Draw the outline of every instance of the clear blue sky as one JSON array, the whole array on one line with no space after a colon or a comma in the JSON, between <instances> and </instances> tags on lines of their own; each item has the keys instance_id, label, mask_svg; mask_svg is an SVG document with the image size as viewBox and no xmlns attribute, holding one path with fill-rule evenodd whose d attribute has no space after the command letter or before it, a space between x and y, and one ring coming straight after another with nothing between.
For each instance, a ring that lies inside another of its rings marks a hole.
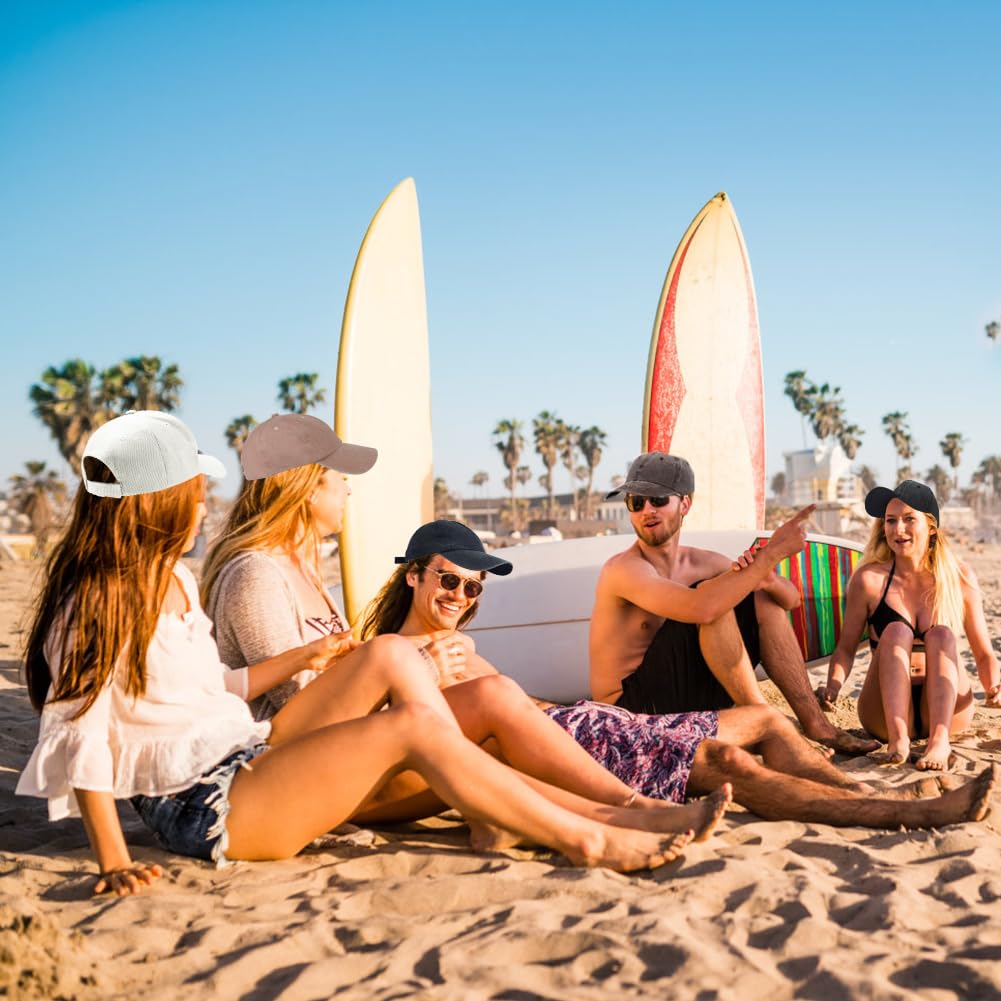
<instances>
[{"instance_id":1,"label":"clear blue sky","mask_svg":"<svg viewBox=\"0 0 1001 1001\"><path fill-rule=\"evenodd\" d=\"M909 411L920 471L942 460L937 441L955 430L969 438L959 475L965 481L984 455L1001 452L1001 346L992 349L983 326L1001 315L1001 82L997 54L1001 9L997 3L572 3L255 2L248 0L87 3L7 0L0 8L0 405L4 430L0 482L34 458L67 470L27 401L28 389L46 367L79 355L100 367L143 352L177 363L186 382L180 414L236 474L222 431L237 414L270 415L279 377L314 370L332 391L342 307L355 255L372 213L399 179L414 176L421 204L429 308L436 473L469 496L469 476L484 468L498 492L504 472L489 435L499 418L530 419L543 408L610 435L597 483L602 487L638 451L646 354L664 273L688 221L716 190L729 192L741 220L755 276L763 344L769 476L782 468L782 451L802 446L799 420L781 389L792 368L841 386L849 419L868 431L858 458L892 482L894 460L879 419L890 410Z\"/></svg>"}]
</instances>

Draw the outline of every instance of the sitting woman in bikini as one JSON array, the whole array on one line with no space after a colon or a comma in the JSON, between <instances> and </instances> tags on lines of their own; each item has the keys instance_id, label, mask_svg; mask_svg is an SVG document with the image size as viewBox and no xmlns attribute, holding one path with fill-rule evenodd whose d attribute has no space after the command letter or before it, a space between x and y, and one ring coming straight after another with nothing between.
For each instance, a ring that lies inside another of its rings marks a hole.
<instances>
[{"instance_id":1,"label":"sitting woman in bikini","mask_svg":"<svg viewBox=\"0 0 1001 1001\"><path fill-rule=\"evenodd\" d=\"M982 595L972 569L957 560L939 526L939 508L933 492L925 485L907 479L894 490L876 486L865 498L866 511L876 519L862 559L849 584L843 631L829 665L827 684L817 694L825 708L831 708L850 671L864 629L868 626L872 660L858 702L858 717L867 731L888 742L885 759L897 765L909 761L911 737L927 737L927 746L915 763L921 770L946 770L951 753L950 736L969 727L975 709L970 677L959 665L957 635L962 629L970 645L989 708L1001 708L1001 670L992 649L984 615Z\"/></svg>"}]
</instances>

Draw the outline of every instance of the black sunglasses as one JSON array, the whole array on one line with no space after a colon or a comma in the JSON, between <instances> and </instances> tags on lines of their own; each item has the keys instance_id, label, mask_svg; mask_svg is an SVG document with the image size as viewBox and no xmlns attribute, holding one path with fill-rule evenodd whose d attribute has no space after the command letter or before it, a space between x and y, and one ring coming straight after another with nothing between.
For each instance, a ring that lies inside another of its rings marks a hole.
<instances>
[{"instance_id":1,"label":"black sunglasses","mask_svg":"<svg viewBox=\"0 0 1001 1001\"><path fill-rule=\"evenodd\" d=\"M464 577L454 572L440 570L429 567L427 569L439 576L440 586L447 591L453 591L462 585L464 595L469 599L476 599L483 592L483 583L478 580Z\"/></svg>"},{"instance_id":2,"label":"black sunglasses","mask_svg":"<svg viewBox=\"0 0 1001 1001\"><path fill-rule=\"evenodd\" d=\"M672 495L651 497L632 494L625 495L625 504L628 510L633 513L641 512L644 508L646 503L649 502L653 508L660 508L668 504Z\"/></svg>"}]
</instances>

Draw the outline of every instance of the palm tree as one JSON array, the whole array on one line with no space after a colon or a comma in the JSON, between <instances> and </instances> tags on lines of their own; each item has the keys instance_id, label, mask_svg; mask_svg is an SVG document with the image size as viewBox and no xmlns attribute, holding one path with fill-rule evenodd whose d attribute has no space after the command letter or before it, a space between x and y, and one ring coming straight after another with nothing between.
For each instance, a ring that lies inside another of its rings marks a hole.
<instances>
[{"instance_id":1,"label":"palm tree","mask_svg":"<svg viewBox=\"0 0 1001 1001\"><path fill-rule=\"evenodd\" d=\"M1001 498L1001 455L989 455L982 460L974 476L977 481L986 485L989 481L994 498Z\"/></svg>"},{"instance_id":2,"label":"palm tree","mask_svg":"<svg viewBox=\"0 0 1001 1001\"><path fill-rule=\"evenodd\" d=\"M475 488L480 489L489 481L489 475L486 471L480 470L473 474L470 480L470 484Z\"/></svg>"},{"instance_id":3,"label":"palm tree","mask_svg":"<svg viewBox=\"0 0 1001 1001\"><path fill-rule=\"evenodd\" d=\"M849 460L854 460L861 445L861 440L865 433L861 427L852 424L843 426L838 434L838 441Z\"/></svg>"},{"instance_id":4,"label":"palm tree","mask_svg":"<svg viewBox=\"0 0 1001 1001\"><path fill-rule=\"evenodd\" d=\"M109 405L108 388L98 376L95 367L79 358L69 360L60 367L51 366L43 372L40 383L33 384L29 390L29 397L34 405L33 412L49 430L61 455L69 464L76 475L80 475L80 463L90 434L114 415Z\"/></svg>"},{"instance_id":5,"label":"palm tree","mask_svg":"<svg viewBox=\"0 0 1001 1001\"><path fill-rule=\"evenodd\" d=\"M958 491L958 467L961 462L962 450L966 441L960 433L953 432L946 434L939 444L943 454L948 460L954 476L954 487Z\"/></svg>"},{"instance_id":6,"label":"palm tree","mask_svg":"<svg viewBox=\"0 0 1001 1001\"><path fill-rule=\"evenodd\" d=\"M953 484L953 480L949 473L940 464L935 464L926 472L925 476L926 482L932 484L940 504L944 504L948 502L952 493Z\"/></svg>"},{"instance_id":7,"label":"palm tree","mask_svg":"<svg viewBox=\"0 0 1001 1001\"><path fill-rule=\"evenodd\" d=\"M236 452L239 458L247 439L257 423L253 416L246 414L232 420L227 426L224 433L228 446Z\"/></svg>"},{"instance_id":8,"label":"palm tree","mask_svg":"<svg viewBox=\"0 0 1001 1001\"><path fill-rule=\"evenodd\" d=\"M563 424L555 413L543 410L533 420L533 436L535 451L540 457L546 471L545 489L548 495L548 513L550 518L555 517L554 485L552 472L557 463Z\"/></svg>"},{"instance_id":9,"label":"palm tree","mask_svg":"<svg viewBox=\"0 0 1001 1001\"><path fill-rule=\"evenodd\" d=\"M844 408L839 387L833 387L825 383L818 387L812 386L806 391L811 407L809 418L811 426L818 439L822 441L839 435L844 427Z\"/></svg>"},{"instance_id":10,"label":"palm tree","mask_svg":"<svg viewBox=\"0 0 1001 1001\"><path fill-rule=\"evenodd\" d=\"M885 415L882 419L882 426L887 435L891 438L898 458L902 460L910 460L918 450L907 423L908 413L896 411ZM898 461L897 468L897 482L904 478L903 474L911 472L909 465L901 466Z\"/></svg>"},{"instance_id":11,"label":"palm tree","mask_svg":"<svg viewBox=\"0 0 1001 1001\"><path fill-rule=\"evenodd\" d=\"M786 492L787 482L785 473L780 471L772 477L770 484L773 496L777 499L781 499Z\"/></svg>"},{"instance_id":12,"label":"palm tree","mask_svg":"<svg viewBox=\"0 0 1001 1001\"><path fill-rule=\"evenodd\" d=\"M570 480L570 490L572 498L572 506L576 511L576 493L575 474L578 464L579 443L581 431L579 426L567 424L560 421L560 455L563 466L567 469Z\"/></svg>"},{"instance_id":13,"label":"palm tree","mask_svg":"<svg viewBox=\"0 0 1001 1001\"><path fill-rule=\"evenodd\" d=\"M601 460L603 450L607 443L607 433L595 425L581 431L579 438L579 447L587 468L585 503L585 517L591 517L591 499L594 475L597 466Z\"/></svg>"},{"instance_id":14,"label":"palm tree","mask_svg":"<svg viewBox=\"0 0 1001 1001\"><path fill-rule=\"evenodd\" d=\"M985 329L987 337L992 341L996 343L1001 333L1001 325L996 321L991 321L986 325Z\"/></svg>"},{"instance_id":15,"label":"palm tree","mask_svg":"<svg viewBox=\"0 0 1001 1001\"><path fill-rule=\"evenodd\" d=\"M453 505L454 500L444 478L438 477L434 479L433 488L433 501L435 516L437 518L444 517L445 514Z\"/></svg>"},{"instance_id":16,"label":"palm tree","mask_svg":"<svg viewBox=\"0 0 1001 1001\"><path fill-rule=\"evenodd\" d=\"M515 475L524 445L524 438L522 434L522 422L514 419L502 419L498 423L492 433L494 444L501 455L503 464L508 471L508 476L505 482L510 491L510 507L512 530L517 528L516 480Z\"/></svg>"},{"instance_id":17,"label":"palm tree","mask_svg":"<svg viewBox=\"0 0 1001 1001\"><path fill-rule=\"evenodd\" d=\"M862 482L864 488L867 492L878 486L878 477L875 471L869 465L862 465L858 470L856 474Z\"/></svg>"},{"instance_id":18,"label":"palm tree","mask_svg":"<svg viewBox=\"0 0 1001 1001\"><path fill-rule=\"evenodd\" d=\"M806 445L806 423L811 414L812 408L811 391L816 387L807 379L805 369L786 373L784 393L792 400L795 409L801 416L801 421L804 449Z\"/></svg>"},{"instance_id":19,"label":"palm tree","mask_svg":"<svg viewBox=\"0 0 1001 1001\"><path fill-rule=\"evenodd\" d=\"M277 400L283 409L294 413L305 414L312 408L326 400L326 390L316 385L319 377L317 373L299 373L279 380Z\"/></svg>"},{"instance_id":20,"label":"palm tree","mask_svg":"<svg viewBox=\"0 0 1001 1001\"><path fill-rule=\"evenodd\" d=\"M183 385L176 363L164 367L159 356L142 356L126 359L102 372L101 376L105 389L105 395L113 398L118 413L133 410L157 410L169 412L176 410L180 401L180 390Z\"/></svg>"},{"instance_id":21,"label":"palm tree","mask_svg":"<svg viewBox=\"0 0 1001 1001\"><path fill-rule=\"evenodd\" d=\"M40 554L44 552L48 535L55 519L55 508L65 500L67 493L67 486L54 470L46 470L46 462L29 461L25 463L27 475L17 474L10 477L10 503L15 510L28 517L32 532L35 536L35 553Z\"/></svg>"}]
</instances>

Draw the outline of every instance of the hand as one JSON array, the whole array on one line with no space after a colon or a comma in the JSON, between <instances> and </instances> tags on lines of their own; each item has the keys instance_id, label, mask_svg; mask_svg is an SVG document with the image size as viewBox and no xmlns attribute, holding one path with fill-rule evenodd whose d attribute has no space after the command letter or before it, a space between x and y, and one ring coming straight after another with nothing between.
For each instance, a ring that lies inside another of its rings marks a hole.
<instances>
[{"instance_id":1,"label":"hand","mask_svg":"<svg viewBox=\"0 0 1001 1001\"><path fill-rule=\"evenodd\" d=\"M444 688L456 683L469 680L467 673L467 660L472 653L465 637L459 633L451 632L430 641L424 646L424 650L434 660L440 675L440 687Z\"/></svg>"},{"instance_id":2,"label":"hand","mask_svg":"<svg viewBox=\"0 0 1001 1001\"><path fill-rule=\"evenodd\" d=\"M816 688L815 693L822 710L826 712L832 712L835 708L835 704L841 689L841 683L830 681L825 685L821 685Z\"/></svg>"},{"instance_id":3,"label":"hand","mask_svg":"<svg viewBox=\"0 0 1001 1001\"><path fill-rule=\"evenodd\" d=\"M106 871L101 874L94 888L95 895L110 892L119 897L138 894L144 885L149 886L162 875L162 869L158 864L134 863L127 866Z\"/></svg>"},{"instance_id":4,"label":"hand","mask_svg":"<svg viewBox=\"0 0 1001 1001\"><path fill-rule=\"evenodd\" d=\"M985 708L997 709L1001 709L1001 683L1000 683L985 691L985 700L984 704Z\"/></svg>"},{"instance_id":5,"label":"hand","mask_svg":"<svg viewBox=\"0 0 1001 1001\"><path fill-rule=\"evenodd\" d=\"M346 630L342 632L329 634L310 644L314 649L310 656L310 668L320 672L325 671L337 660L362 645L361 641L357 640L351 630Z\"/></svg>"},{"instance_id":6,"label":"hand","mask_svg":"<svg viewBox=\"0 0 1001 1001\"><path fill-rule=\"evenodd\" d=\"M775 529L767 544L767 549L776 564L782 559L799 552L805 547L807 526L806 522L815 509L815 505L809 505L801 510L786 522Z\"/></svg>"},{"instance_id":7,"label":"hand","mask_svg":"<svg viewBox=\"0 0 1001 1001\"><path fill-rule=\"evenodd\" d=\"M734 558L731 564L731 571L737 572L752 565L758 547L755 545L744 551Z\"/></svg>"}]
</instances>

